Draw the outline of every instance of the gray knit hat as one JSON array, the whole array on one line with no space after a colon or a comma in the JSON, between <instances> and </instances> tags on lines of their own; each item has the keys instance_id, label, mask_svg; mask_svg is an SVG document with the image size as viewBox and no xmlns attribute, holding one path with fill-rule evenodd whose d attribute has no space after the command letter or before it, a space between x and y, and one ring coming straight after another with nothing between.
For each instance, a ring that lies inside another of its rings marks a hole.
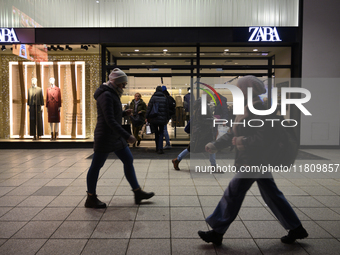
<instances>
[{"instance_id":1,"label":"gray knit hat","mask_svg":"<svg viewBox=\"0 0 340 255\"><path fill-rule=\"evenodd\" d=\"M123 71L118 68L113 69L109 76L109 81L116 84L120 84L128 81L127 76Z\"/></svg>"},{"instance_id":2,"label":"gray knit hat","mask_svg":"<svg viewBox=\"0 0 340 255\"><path fill-rule=\"evenodd\" d=\"M249 76L244 76L244 77L239 79L237 83L237 86L241 89L245 96L246 94L247 96L247 89L248 87L252 87L253 89L253 97L256 96L266 93L266 90L264 84L261 80L254 76L248 75Z\"/></svg>"}]
</instances>

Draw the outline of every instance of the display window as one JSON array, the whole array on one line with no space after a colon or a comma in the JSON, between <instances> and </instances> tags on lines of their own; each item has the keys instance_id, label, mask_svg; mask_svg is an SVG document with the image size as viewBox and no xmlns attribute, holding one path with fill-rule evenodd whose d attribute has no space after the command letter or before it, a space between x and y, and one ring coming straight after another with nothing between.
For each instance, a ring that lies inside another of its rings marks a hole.
<instances>
[{"instance_id":1,"label":"display window","mask_svg":"<svg viewBox=\"0 0 340 255\"><path fill-rule=\"evenodd\" d=\"M85 138L85 62L42 62L38 63L30 62L9 62L9 80L10 114L10 138L49 138L53 140L60 138Z\"/></svg>"}]
</instances>

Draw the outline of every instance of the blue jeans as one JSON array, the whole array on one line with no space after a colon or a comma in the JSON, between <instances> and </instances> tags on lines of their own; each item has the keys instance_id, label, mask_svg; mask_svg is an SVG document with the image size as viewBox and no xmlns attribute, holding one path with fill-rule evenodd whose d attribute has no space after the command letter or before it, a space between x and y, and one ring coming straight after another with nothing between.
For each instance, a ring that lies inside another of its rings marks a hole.
<instances>
[{"instance_id":1,"label":"blue jeans","mask_svg":"<svg viewBox=\"0 0 340 255\"><path fill-rule=\"evenodd\" d=\"M177 158L180 162L186 155L190 153L188 149L186 149L182 151L177 157Z\"/></svg>"},{"instance_id":2,"label":"blue jeans","mask_svg":"<svg viewBox=\"0 0 340 255\"><path fill-rule=\"evenodd\" d=\"M170 146L170 140L169 135L167 129L167 125L168 124L164 125L164 133L163 131L164 135L164 136L166 143L167 146Z\"/></svg>"},{"instance_id":3,"label":"blue jeans","mask_svg":"<svg viewBox=\"0 0 340 255\"><path fill-rule=\"evenodd\" d=\"M289 230L297 228L301 223L296 214L282 193L277 187L273 178L260 178L256 179L252 178L248 179L244 178L238 178L238 173L230 182L219 203L212 214L206 218L206 222L211 226L214 231L221 234L225 233L238 214L246 193L255 181L257 182L261 195L265 202L285 229L289 229Z\"/></svg>"},{"instance_id":4,"label":"blue jeans","mask_svg":"<svg viewBox=\"0 0 340 255\"><path fill-rule=\"evenodd\" d=\"M177 157L177 158L180 162L186 155L190 153L191 152L187 149L183 150ZM216 154L209 154L209 158L211 165L216 165Z\"/></svg>"},{"instance_id":5,"label":"blue jeans","mask_svg":"<svg viewBox=\"0 0 340 255\"><path fill-rule=\"evenodd\" d=\"M87 191L92 194L96 194L96 188L100 170L103 166L109 154L110 153L106 153L94 152L92 162L87 174ZM115 153L124 165L124 173L126 178L130 185L133 190L140 187L137 180L133 163L133 157L130 150L128 146L123 149L115 152Z\"/></svg>"}]
</instances>

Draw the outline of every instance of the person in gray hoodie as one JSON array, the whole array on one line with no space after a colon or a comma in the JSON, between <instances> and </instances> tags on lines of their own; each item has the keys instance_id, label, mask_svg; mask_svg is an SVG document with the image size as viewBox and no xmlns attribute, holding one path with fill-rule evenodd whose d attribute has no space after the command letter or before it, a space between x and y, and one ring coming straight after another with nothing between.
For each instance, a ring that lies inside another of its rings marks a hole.
<instances>
[{"instance_id":1,"label":"person in gray hoodie","mask_svg":"<svg viewBox=\"0 0 340 255\"><path fill-rule=\"evenodd\" d=\"M106 204L97 198L96 190L99 173L100 170L104 164L110 152L114 152L124 165L124 174L134 193L135 203L139 204L142 199L148 199L154 196L153 192L148 193L143 191L140 187L137 180L133 163L133 157L127 143L132 143L136 142L136 138L128 133L121 125L123 115L131 115L131 108L123 112L120 98L127 83L127 75L117 67L109 74L109 81L103 84L95 91L94 96L97 102L97 124L94 133L94 152L91 165L87 174L87 198L85 203L85 207L90 208L106 208Z\"/></svg>"}]
</instances>

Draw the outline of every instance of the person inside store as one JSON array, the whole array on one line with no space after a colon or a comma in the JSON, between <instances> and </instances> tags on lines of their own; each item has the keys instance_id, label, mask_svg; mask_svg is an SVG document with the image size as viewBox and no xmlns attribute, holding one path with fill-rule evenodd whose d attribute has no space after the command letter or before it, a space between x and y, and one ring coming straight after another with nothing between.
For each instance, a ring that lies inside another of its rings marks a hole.
<instances>
[{"instance_id":1,"label":"person inside store","mask_svg":"<svg viewBox=\"0 0 340 255\"><path fill-rule=\"evenodd\" d=\"M51 140L57 140L59 128L60 118L61 98L61 92L59 88L55 84L55 78L51 77L49 80L50 86L47 90L46 97L46 106L48 114L48 122L50 123L51 135Z\"/></svg>"},{"instance_id":2,"label":"person inside store","mask_svg":"<svg viewBox=\"0 0 340 255\"><path fill-rule=\"evenodd\" d=\"M44 101L42 90L41 88L37 86L37 78L32 78L31 81L32 85L28 90L28 98L27 105L29 106L30 126L30 135L34 137L33 140L39 139L39 137L43 135L43 128L42 113L43 109Z\"/></svg>"},{"instance_id":3,"label":"person inside store","mask_svg":"<svg viewBox=\"0 0 340 255\"><path fill-rule=\"evenodd\" d=\"M184 102L183 104L186 116L186 121L189 122L190 116L190 106L191 94L191 90L189 86L187 89L187 93L184 97Z\"/></svg>"},{"instance_id":4,"label":"person inside store","mask_svg":"<svg viewBox=\"0 0 340 255\"><path fill-rule=\"evenodd\" d=\"M168 102L169 118L168 122L169 122L169 120L175 116L176 112L176 102L175 100L169 93L166 86L162 86L162 90L164 94L167 98ZM171 148L170 139L167 127L168 123L166 124L164 126L164 132L163 132L166 144L165 143L164 149L169 149Z\"/></svg>"},{"instance_id":5,"label":"person inside store","mask_svg":"<svg viewBox=\"0 0 340 255\"><path fill-rule=\"evenodd\" d=\"M146 114L146 118L149 123L150 123L151 127L151 129L155 131L155 136L156 152L159 154L164 154L163 147L163 139L164 125L168 124L169 118L168 101L162 90L162 86L157 86L155 92L152 96L148 104L148 106Z\"/></svg>"},{"instance_id":6,"label":"person inside store","mask_svg":"<svg viewBox=\"0 0 340 255\"><path fill-rule=\"evenodd\" d=\"M94 152L91 165L87 174L87 198L85 203L85 207L90 208L106 208L106 204L98 199L96 191L99 173L109 155L113 151L122 162L125 176L131 187L134 194L134 198L135 204L139 204L143 199L149 199L154 196L153 192L146 192L141 189L137 179L133 163L133 157L127 143L132 144L136 142L136 138L128 133L122 126L122 119L123 115L131 115L132 109L122 110L121 97L128 81L127 76L122 70L116 68L109 74L109 81L103 84L95 91L94 96L97 103L97 122L94 134Z\"/></svg>"},{"instance_id":7,"label":"person inside store","mask_svg":"<svg viewBox=\"0 0 340 255\"><path fill-rule=\"evenodd\" d=\"M137 146L141 145L140 144L142 139L139 135L139 131L141 130L144 123L145 123L145 119L146 109L147 107L145 103L142 99L142 95L139 93L134 94L134 98L130 104L131 114L132 112L130 119L131 119L133 134L136 139L137 139ZM133 142L133 147L135 147L136 145L136 141L134 144Z\"/></svg>"},{"instance_id":8,"label":"person inside store","mask_svg":"<svg viewBox=\"0 0 340 255\"><path fill-rule=\"evenodd\" d=\"M191 141L186 149L185 149L174 159L172 161L174 169L180 171L179 164L183 158L189 154L192 149L192 153L200 153L205 152L205 146L208 141L214 140L214 132L213 128L211 124L213 117L212 112L210 108L207 103L207 114L202 116L201 111L201 98L198 98L194 103L192 118L187 124L184 130L186 133L190 134L190 129L192 129L192 134L190 138ZM209 159L211 167L213 168L215 173L219 173L216 170L216 153L209 153ZM191 123L193 124L191 128Z\"/></svg>"},{"instance_id":9,"label":"person inside store","mask_svg":"<svg viewBox=\"0 0 340 255\"><path fill-rule=\"evenodd\" d=\"M209 143L205 146L206 151L210 153L214 153L233 144L236 151L234 165L238 171L224 192L223 196L212 214L205 219L212 229L211 231L198 231L198 235L206 242L218 245L222 245L223 236L237 216L247 192L255 181L257 182L262 198L285 229L289 230L288 235L282 237L281 242L289 244L295 242L296 239L302 239L307 237L308 233L303 227L298 217L286 199L283 193L278 189L271 173L254 173L241 171L241 169L247 166L256 166L265 165L268 160L268 153L266 149L269 144L275 140L274 133L264 125L256 128L242 125L243 121L247 122L252 119L262 119L266 116L261 116L255 115L248 110L247 101L247 88L251 87L253 95L253 105L255 109L262 110L266 109L259 96L267 91L262 81L254 76L246 76L238 80L237 86L241 89L244 95L245 99L244 115L237 115L232 130L213 142Z\"/></svg>"}]
</instances>

